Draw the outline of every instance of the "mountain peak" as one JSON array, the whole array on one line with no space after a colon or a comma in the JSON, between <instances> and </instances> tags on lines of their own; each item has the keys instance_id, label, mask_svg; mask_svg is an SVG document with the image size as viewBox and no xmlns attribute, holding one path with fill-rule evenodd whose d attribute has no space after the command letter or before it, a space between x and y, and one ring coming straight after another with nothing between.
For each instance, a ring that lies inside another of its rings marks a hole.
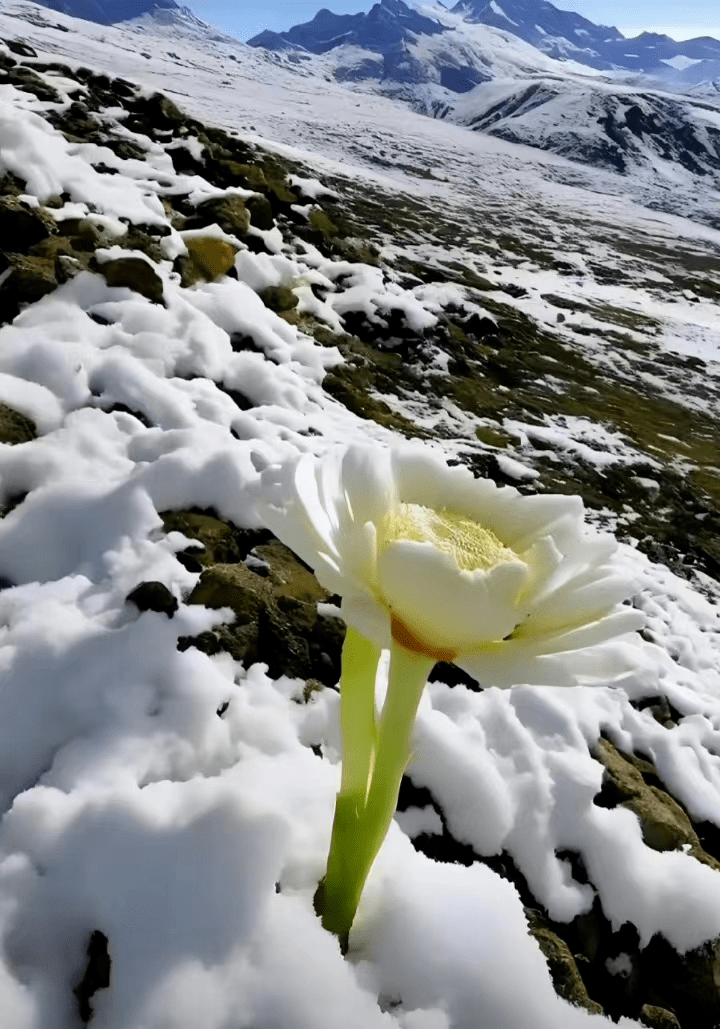
<instances>
[{"instance_id":1,"label":"mountain peak","mask_svg":"<svg viewBox=\"0 0 720 1029\"><path fill-rule=\"evenodd\" d=\"M401 0L380 0L366 13L338 15L325 8L319 11L310 22L294 26L282 33L260 33L247 41L250 46L268 46L268 35L272 36L274 43L268 48L277 49L294 46L320 54L346 44L352 44L379 53L388 53L416 35L433 35L446 31L446 27L420 13Z\"/></svg>"},{"instance_id":2,"label":"mountain peak","mask_svg":"<svg viewBox=\"0 0 720 1029\"><path fill-rule=\"evenodd\" d=\"M699 65L705 61L711 73L720 59L720 42L707 37L677 43L666 35L646 31L630 42L615 26L597 25L576 12L560 9L548 0L459 0L450 10L471 25L483 25L509 33L530 44L545 55L562 62L571 62L600 70L623 70L667 76L679 67L672 62L677 58ZM383 56L381 63L374 56L346 71L346 77L355 80L378 74L383 81L436 81L436 76L421 67L428 57L408 55L418 38L448 33L462 36L463 30L456 21L443 24L402 0L378 0L367 13L338 15L323 7L310 22L298 25L283 33L263 32L248 40L249 45L274 50L294 48L320 54L349 45ZM455 56L446 58L438 73L441 85L455 92L465 92L489 77L487 60L472 61L461 47Z\"/></svg>"},{"instance_id":3,"label":"mountain peak","mask_svg":"<svg viewBox=\"0 0 720 1029\"><path fill-rule=\"evenodd\" d=\"M156 9L192 13L174 0L36 0L40 5L66 15L109 25L138 18L144 15L155 13Z\"/></svg>"}]
</instances>

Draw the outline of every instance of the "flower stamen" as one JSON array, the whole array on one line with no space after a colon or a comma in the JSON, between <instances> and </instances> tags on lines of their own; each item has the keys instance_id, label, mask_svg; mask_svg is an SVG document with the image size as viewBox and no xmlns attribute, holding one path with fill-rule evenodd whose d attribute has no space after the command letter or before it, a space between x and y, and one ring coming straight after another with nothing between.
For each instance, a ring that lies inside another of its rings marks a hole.
<instances>
[{"instance_id":1,"label":"flower stamen","mask_svg":"<svg viewBox=\"0 0 720 1029\"><path fill-rule=\"evenodd\" d=\"M505 563L523 563L517 554L509 548L490 530L469 518L445 508L436 510L416 504L400 503L386 515L380 528L378 546L380 551L397 541L429 542L441 552L451 557L458 568L465 571L486 571Z\"/></svg>"}]
</instances>

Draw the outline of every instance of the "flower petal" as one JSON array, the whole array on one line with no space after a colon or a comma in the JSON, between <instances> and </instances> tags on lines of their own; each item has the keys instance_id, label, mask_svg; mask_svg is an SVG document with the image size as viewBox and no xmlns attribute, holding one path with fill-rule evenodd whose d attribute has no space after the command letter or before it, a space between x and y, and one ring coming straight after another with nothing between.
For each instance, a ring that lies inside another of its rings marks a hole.
<instances>
[{"instance_id":1,"label":"flower petal","mask_svg":"<svg viewBox=\"0 0 720 1029\"><path fill-rule=\"evenodd\" d=\"M614 574L610 572L594 581L587 581L578 586L572 583L563 590L555 592L533 607L521 633L536 636L542 634L555 633L561 629L570 629L577 626L595 622L609 612L631 592L625 575Z\"/></svg>"},{"instance_id":2,"label":"flower petal","mask_svg":"<svg viewBox=\"0 0 720 1029\"><path fill-rule=\"evenodd\" d=\"M397 492L393 476L389 451L375 447L357 445L348 448L342 460L342 488L354 522L361 525L369 521L378 524L389 510L397 503Z\"/></svg>"},{"instance_id":3,"label":"flower petal","mask_svg":"<svg viewBox=\"0 0 720 1029\"><path fill-rule=\"evenodd\" d=\"M529 568L521 562L504 563L486 571L460 571L450 556L429 544L400 540L387 545L378 556L378 586L393 615L400 619L416 637L435 650L465 651L474 649L486 642L499 640L511 633L524 614L516 608L516 598L527 580Z\"/></svg>"},{"instance_id":4,"label":"flower petal","mask_svg":"<svg viewBox=\"0 0 720 1029\"><path fill-rule=\"evenodd\" d=\"M341 609L344 620L359 633L382 649L388 649L392 644L389 613L385 605L378 601L372 594L352 589L343 596Z\"/></svg>"},{"instance_id":5,"label":"flower petal","mask_svg":"<svg viewBox=\"0 0 720 1029\"><path fill-rule=\"evenodd\" d=\"M492 649L472 655L459 655L455 663L478 680L482 687L510 688L514 685L541 685L561 687L573 687L579 685L616 685L626 677L646 677L646 660L639 645L639 638L630 631L637 626L619 621L610 626L603 626L608 633L607 641L602 642L602 632L594 644L576 640L577 648L558 652L543 653L530 641L509 640ZM623 634L614 639L617 630Z\"/></svg>"}]
</instances>

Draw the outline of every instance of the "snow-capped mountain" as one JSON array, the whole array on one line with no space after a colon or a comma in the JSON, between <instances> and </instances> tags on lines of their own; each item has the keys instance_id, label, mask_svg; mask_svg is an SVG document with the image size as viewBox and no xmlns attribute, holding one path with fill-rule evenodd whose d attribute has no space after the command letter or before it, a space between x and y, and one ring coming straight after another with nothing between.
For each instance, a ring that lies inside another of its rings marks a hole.
<instances>
[{"instance_id":1,"label":"snow-capped mountain","mask_svg":"<svg viewBox=\"0 0 720 1029\"><path fill-rule=\"evenodd\" d=\"M494 0L461 0L451 9L470 22L483 24L506 30L531 43L543 52L560 59L571 59L598 69L623 69L646 73L659 73L668 67L680 69L688 64L720 58L720 41L705 36L678 43L667 35L646 32L629 40L614 26L597 25L575 12L560 10L547 0L503 0L502 5Z\"/></svg>"},{"instance_id":2,"label":"snow-capped mountain","mask_svg":"<svg viewBox=\"0 0 720 1029\"><path fill-rule=\"evenodd\" d=\"M564 74L565 70L557 62L515 35L479 24L473 24L439 6L413 9L401 0L380 0L368 13L341 17L322 10L311 23L295 27L284 33L264 32L250 39L248 46L295 55L295 59L317 55L323 72L330 72L336 80L348 83L364 83L366 87L400 97L426 113L446 113L453 94L468 92L480 83L496 78L523 78L529 75Z\"/></svg>"},{"instance_id":3,"label":"snow-capped mountain","mask_svg":"<svg viewBox=\"0 0 720 1029\"><path fill-rule=\"evenodd\" d=\"M624 70L643 74L666 75L691 67L704 78L715 77L720 56L720 41L707 37L678 42L665 35L646 33L629 40L615 27L597 25L577 13L560 10L546 0L504 0L502 5L495 0L461 0L450 11L468 25L484 25L511 33L551 57L564 61L573 61L599 70ZM275 50L295 48L318 54L343 46L352 45L383 54L413 42L420 36L431 36L453 30L443 6L413 9L401 0L381 0L367 13L339 16L324 8L310 21L282 33L265 31L249 40L249 44ZM383 69L385 76L392 75L392 67ZM470 77L457 81L466 87Z\"/></svg>"},{"instance_id":4,"label":"snow-capped mountain","mask_svg":"<svg viewBox=\"0 0 720 1029\"><path fill-rule=\"evenodd\" d=\"M37 0L41 5L67 15L109 25L133 19L146 14L153 14L157 9L180 12L184 9L174 0Z\"/></svg>"},{"instance_id":5,"label":"snow-capped mountain","mask_svg":"<svg viewBox=\"0 0 720 1029\"><path fill-rule=\"evenodd\" d=\"M720 119L717 109L697 100L656 92L638 90L592 80L570 78L563 82L548 80L520 83L497 83L461 99L453 108L452 118L474 130L486 132L506 140L548 150L577 162L608 169L624 174L632 170L653 174L659 172L669 177L677 173L717 182L720 171ZM720 225L716 215L709 211L710 224Z\"/></svg>"},{"instance_id":6,"label":"snow-capped mountain","mask_svg":"<svg viewBox=\"0 0 720 1029\"><path fill-rule=\"evenodd\" d=\"M320 10L310 22L298 25L283 33L265 31L248 41L251 46L263 46L269 49L284 49L288 47L297 47L319 54L343 45L354 45L384 53L418 35L434 35L447 30L436 20L422 15L400 0L381 0L369 12L352 15L338 15L326 9Z\"/></svg>"},{"instance_id":7,"label":"snow-capped mountain","mask_svg":"<svg viewBox=\"0 0 720 1029\"><path fill-rule=\"evenodd\" d=\"M415 110L514 142L552 152L571 161L625 175L637 171L644 181L665 182L664 194L672 181L716 183L720 172L720 120L716 105L706 99L713 89L700 87L701 98L687 96L688 86L701 80L703 67L717 71L720 42L710 39L678 44L668 38L646 34L633 41L625 40L615 27L598 26L571 12L561 11L545 1L512 0L504 5L468 0L449 11L440 6L411 7L401 0L381 0L366 14L337 16L324 9L312 21L283 33L263 33L248 41L251 47L269 49L354 89L383 93L410 104ZM708 207L702 217L717 223ZM637 63L653 75L638 75Z\"/></svg>"},{"instance_id":8,"label":"snow-capped mountain","mask_svg":"<svg viewBox=\"0 0 720 1029\"><path fill-rule=\"evenodd\" d=\"M35 0L35 7L57 12L62 15L106 26L116 25L126 27L130 30L159 36L163 43L192 39L197 43L223 42L236 47L239 41L196 16L190 7L179 4L172 0ZM48 24L40 9L29 18L39 25Z\"/></svg>"}]
</instances>

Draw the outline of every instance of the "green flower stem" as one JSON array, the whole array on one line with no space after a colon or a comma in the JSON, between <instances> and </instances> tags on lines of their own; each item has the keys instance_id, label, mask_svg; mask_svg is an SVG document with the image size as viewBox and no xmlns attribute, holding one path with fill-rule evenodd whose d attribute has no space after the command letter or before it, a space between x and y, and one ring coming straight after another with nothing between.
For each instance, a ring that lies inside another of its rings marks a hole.
<instances>
[{"instance_id":1,"label":"green flower stem","mask_svg":"<svg viewBox=\"0 0 720 1029\"><path fill-rule=\"evenodd\" d=\"M342 652L341 692L342 774L340 796L359 796L364 807L368 788L376 741L375 698L375 685L380 649L352 628L348 626Z\"/></svg>"},{"instance_id":2,"label":"green flower stem","mask_svg":"<svg viewBox=\"0 0 720 1029\"><path fill-rule=\"evenodd\" d=\"M393 641L386 699L377 731L373 723L374 760L370 768L370 784L366 796L357 788L338 794L327 872L322 887L321 909L323 926L344 939L350 930L367 876L384 839L395 811L402 776L409 760L409 744L420 697L435 660L409 650ZM349 781L354 780L354 772L348 772ZM344 669L342 691L345 686Z\"/></svg>"}]
</instances>

